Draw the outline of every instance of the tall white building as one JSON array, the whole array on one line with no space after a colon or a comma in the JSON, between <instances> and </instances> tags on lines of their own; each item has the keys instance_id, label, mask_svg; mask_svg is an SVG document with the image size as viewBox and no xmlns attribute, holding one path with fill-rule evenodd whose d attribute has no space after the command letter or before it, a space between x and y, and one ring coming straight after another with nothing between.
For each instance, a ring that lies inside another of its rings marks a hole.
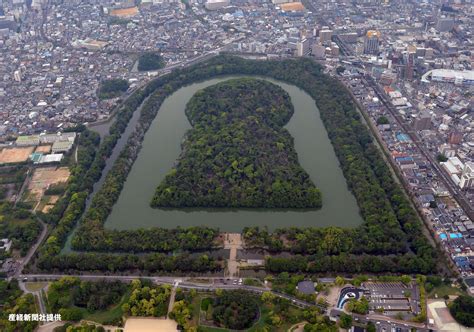
<instances>
[{"instance_id":1,"label":"tall white building","mask_svg":"<svg viewBox=\"0 0 474 332\"><path fill-rule=\"evenodd\" d=\"M22 77L21 72L20 70L16 70L15 72L14 70L14 80L18 82L21 82L22 81Z\"/></svg>"},{"instance_id":2,"label":"tall white building","mask_svg":"<svg viewBox=\"0 0 474 332\"><path fill-rule=\"evenodd\" d=\"M310 42L308 39L304 38L303 39L297 42L297 56L305 56L309 54L311 50L310 43Z\"/></svg>"},{"instance_id":3,"label":"tall white building","mask_svg":"<svg viewBox=\"0 0 474 332\"><path fill-rule=\"evenodd\" d=\"M461 189L468 188L474 188L474 163L472 162L467 162L464 167L462 173L460 181L460 187Z\"/></svg>"}]
</instances>

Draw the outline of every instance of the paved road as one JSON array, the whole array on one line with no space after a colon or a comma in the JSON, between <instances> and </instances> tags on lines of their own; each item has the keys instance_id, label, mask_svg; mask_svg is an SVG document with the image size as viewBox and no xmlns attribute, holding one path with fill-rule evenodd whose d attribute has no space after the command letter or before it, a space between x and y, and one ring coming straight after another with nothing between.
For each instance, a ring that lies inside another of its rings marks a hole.
<instances>
[{"instance_id":1,"label":"paved road","mask_svg":"<svg viewBox=\"0 0 474 332\"><path fill-rule=\"evenodd\" d=\"M238 277L239 273L239 264L237 260L237 250L242 248L242 238L240 233L225 233L224 248L226 249L230 249L229 259L227 261L227 276L232 277Z\"/></svg>"},{"instance_id":2,"label":"paved road","mask_svg":"<svg viewBox=\"0 0 474 332\"><path fill-rule=\"evenodd\" d=\"M23 257L20 261L20 263L16 270L15 274L11 277L9 279L13 277L18 279L20 275L25 267L31 259L38 248L45 238L47 234L48 229L46 224L40 219L36 217L37 221L41 224L42 228L41 234L40 235L35 243L30 249L25 257Z\"/></svg>"},{"instance_id":3,"label":"paved road","mask_svg":"<svg viewBox=\"0 0 474 332\"><path fill-rule=\"evenodd\" d=\"M33 293L36 298L37 296L39 305L40 313L43 314L47 314L46 306L45 306L43 297L41 293L41 291L38 291Z\"/></svg>"},{"instance_id":4,"label":"paved road","mask_svg":"<svg viewBox=\"0 0 474 332\"><path fill-rule=\"evenodd\" d=\"M43 296L42 298L41 290L37 291L31 291L27 289L25 284L24 282L20 280L18 284L20 289L25 293L33 294L34 297L37 298L39 307L39 313L43 314L47 314L46 309L46 305L45 307Z\"/></svg>"},{"instance_id":5,"label":"paved road","mask_svg":"<svg viewBox=\"0 0 474 332\"><path fill-rule=\"evenodd\" d=\"M178 282L176 282L173 287L170 295L170 299L167 313L166 318L167 320L168 318L168 316L173 309L173 308L175 301L176 291L178 284Z\"/></svg>"},{"instance_id":6,"label":"paved road","mask_svg":"<svg viewBox=\"0 0 474 332\"><path fill-rule=\"evenodd\" d=\"M66 276L76 277L82 280L88 280L90 281L107 279L108 280L120 280L124 282L129 282L135 279L147 279L159 284L165 284L174 285L177 280L184 280L179 283L179 288L190 289L194 289L202 291L214 291L218 289L230 290L235 289L242 289L260 294L271 290L266 288L253 286L215 283L213 284L199 284L186 281L186 278L178 277L163 277L141 276L135 276L97 275L76 275L54 274L25 274L19 276L19 278L56 280ZM275 295L281 298L287 299L293 303L293 305L303 308L314 306L317 306L324 310L326 310L325 306L320 306L316 304L301 300L289 295L273 291L270 291ZM212 280L222 280L222 278L205 278Z\"/></svg>"},{"instance_id":7,"label":"paved road","mask_svg":"<svg viewBox=\"0 0 474 332\"><path fill-rule=\"evenodd\" d=\"M29 183L31 179L30 176L30 172L32 176L32 173L30 168L28 168L25 179L17 195L14 203L15 208L17 204L21 199L25 190Z\"/></svg>"}]
</instances>

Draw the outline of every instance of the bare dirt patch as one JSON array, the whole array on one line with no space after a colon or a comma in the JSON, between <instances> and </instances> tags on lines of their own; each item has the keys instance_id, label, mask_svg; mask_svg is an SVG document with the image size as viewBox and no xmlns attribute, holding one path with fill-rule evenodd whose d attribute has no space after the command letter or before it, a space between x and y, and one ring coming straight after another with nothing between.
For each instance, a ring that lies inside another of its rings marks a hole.
<instances>
[{"instance_id":1,"label":"bare dirt patch","mask_svg":"<svg viewBox=\"0 0 474 332\"><path fill-rule=\"evenodd\" d=\"M320 296L325 299L330 306L336 306L342 287L336 286L328 288L328 292L326 296L323 291L318 297Z\"/></svg>"},{"instance_id":2,"label":"bare dirt patch","mask_svg":"<svg viewBox=\"0 0 474 332\"><path fill-rule=\"evenodd\" d=\"M47 213L55 206L53 205L45 205L42 210L43 213Z\"/></svg>"},{"instance_id":3,"label":"bare dirt patch","mask_svg":"<svg viewBox=\"0 0 474 332\"><path fill-rule=\"evenodd\" d=\"M170 319L148 318L128 318L125 323L124 332L146 332L165 331L170 332L174 331L178 331L176 322Z\"/></svg>"},{"instance_id":4,"label":"bare dirt patch","mask_svg":"<svg viewBox=\"0 0 474 332\"><path fill-rule=\"evenodd\" d=\"M4 148L0 153L0 164L5 163L15 163L24 162L28 160L29 155L33 152L34 148L35 147L23 147L19 148Z\"/></svg>"},{"instance_id":5,"label":"bare dirt patch","mask_svg":"<svg viewBox=\"0 0 474 332\"><path fill-rule=\"evenodd\" d=\"M138 8L136 7L129 7L131 8L115 9L110 12L110 15L114 16L123 17L129 17L138 14Z\"/></svg>"},{"instance_id":6,"label":"bare dirt patch","mask_svg":"<svg viewBox=\"0 0 474 332\"><path fill-rule=\"evenodd\" d=\"M63 183L67 182L70 175L70 170L66 167L62 167L58 168L54 167L48 167L46 168L39 168L35 169L31 180L28 185L28 189L31 195L35 197L35 201L36 200L40 201L43 196L46 189L50 186L54 184ZM47 204L51 204L53 199L53 204L57 201L56 196L52 196Z\"/></svg>"},{"instance_id":7,"label":"bare dirt patch","mask_svg":"<svg viewBox=\"0 0 474 332\"><path fill-rule=\"evenodd\" d=\"M59 200L60 196L56 195L53 195L49 197L48 205L49 204L54 204Z\"/></svg>"},{"instance_id":8,"label":"bare dirt patch","mask_svg":"<svg viewBox=\"0 0 474 332\"><path fill-rule=\"evenodd\" d=\"M47 199L47 203L44 206L41 211L44 213L46 213L54 207L55 203L59 200L60 196L56 195L52 195L52 196L47 197L46 195L45 200Z\"/></svg>"},{"instance_id":9,"label":"bare dirt patch","mask_svg":"<svg viewBox=\"0 0 474 332\"><path fill-rule=\"evenodd\" d=\"M305 9L304 5L300 2L293 2L291 3L284 3L280 5L281 9L285 11L304 11Z\"/></svg>"},{"instance_id":10,"label":"bare dirt patch","mask_svg":"<svg viewBox=\"0 0 474 332\"><path fill-rule=\"evenodd\" d=\"M37 146L35 152L40 153L46 153L46 154L50 152L51 150L51 145L43 145L41 146Z\"/></svg>"}]
</instances>

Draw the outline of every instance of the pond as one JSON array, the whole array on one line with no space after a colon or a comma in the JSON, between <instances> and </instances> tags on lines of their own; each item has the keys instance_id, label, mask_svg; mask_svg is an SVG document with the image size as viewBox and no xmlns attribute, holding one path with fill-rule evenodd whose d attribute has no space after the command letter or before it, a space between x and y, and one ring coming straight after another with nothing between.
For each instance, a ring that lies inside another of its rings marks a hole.
<instances>
[{"instance_id":1,"label":"pond","mask_svg":"<svg viewBox=\"0 0 474 332\"><path fill-rule=\"evenodd\" d=\"M194 209L172 210L151 208L150 203L156 188L173 166L181 153L181 144L186 132L191 126L185 114L186 103L199 90L235 77L225 77L197 83L181 88L165 99L144 138L142 148L129 174L119 198L105 224L106 229L130 229L154 227L174 228L178 226L185 227L203 225L211 227L218 227L221 231L232 232L240 232L244 226L266 226L271 230L282 227L323 227L328 226L357 227L362 221L355 198L348 189L346 182L314 101L306 92L292 85L270 79L265 79L280 86L290 95L295 111L289 123L285 126L293 137L300 164L306 171L322 193L323 207L319 210L215 209Z\"/></svg>"}]
</instances>

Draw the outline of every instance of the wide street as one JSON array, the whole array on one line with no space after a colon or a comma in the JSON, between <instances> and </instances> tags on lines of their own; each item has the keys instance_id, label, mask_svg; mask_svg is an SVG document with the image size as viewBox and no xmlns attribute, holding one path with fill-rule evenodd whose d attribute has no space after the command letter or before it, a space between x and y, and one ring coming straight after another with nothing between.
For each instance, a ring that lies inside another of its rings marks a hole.
<instances>
[{"instance_id":1,"label":"wide street","mask_svg":"<svg viewBox=\"0 0 474 332\"><path fill-rule=\"evenodd\" d=\"M176 285L181 288L188 289L195 289L201 291L207 291L211 292L217 289L223 289L227 290L236 289L242 289L261 294L268 291L272 292L276 296L289 300L296 306L303 308L307 308L312 306L319 306L314 304L301 300L289 295L273 291L270 288L251 286L240 284L233 284L232 281L238 278L221 278L213 277L209 278L203 277L198 278L204 280L209 280L210 284L196 283L189 281L190 278L184 278L180 276L172 276L160 277L148 276L128 275L124 276L108 275L76 275L54 274L23 274L19 276L21 282L35 280L57 280L63 277L76 277L82 280L95 281L106 279L107 280L119 280L125 282L130 282L135 279L143 279L150 280L158 284L167 284L172 286ZM320 306L321 309L325 310L327 308Z\"/></svg>"}]
</instances>

